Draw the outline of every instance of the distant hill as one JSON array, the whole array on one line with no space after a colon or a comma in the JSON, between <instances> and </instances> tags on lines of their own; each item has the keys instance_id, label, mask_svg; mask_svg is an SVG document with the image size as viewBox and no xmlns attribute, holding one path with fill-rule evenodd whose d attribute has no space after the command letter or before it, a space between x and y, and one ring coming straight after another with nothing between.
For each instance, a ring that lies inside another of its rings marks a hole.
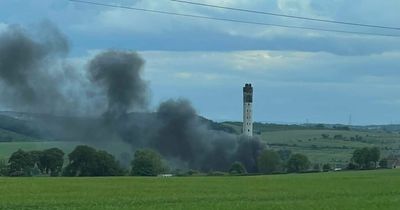
<instances>
[{"instance_id":1,"label":"distant hill","mask_svg":"<svg viewBox=\"0 0 400 210\"><path fill-rule=\"evenodd\" d=\"M58 116L46 114L25 113L17 112L0 112L0 142L29 141L35 141L64 140L71 136L65 136L65 134L60 134L63 127L74 127L81 128L82 132L86 132L85 127L88 130L101 121L101 118L79 117L72 117ZM237 134L239 133L231 126L218 123L200 116L199 115L199 120L208 126L209 129L222 131ZM129 126L133 122L139 122L150 121L155 118L155 113L129 113L124 119Z\"/></svg>"},{"instance_id":2,"label":"distant hill","mask_svg":"<svg viewBox=\"0 0 400 210\"><path fill-rule=\"evenodd\" d=\"M400 155L400 125L381 125L359 126L350 126L335 124L286 124L260 123L256 122L254 125L254 134L258 136L267 143L270 148L277 150L286 150L292 153L301 153L307 155L314 164L331 163L341 167L345 166L350 159L352 152L357 148L374 146L380 148L383 157L390 155ZM99 118L81 118L27 113L7 112L0 112L0 157L6 157L18 148L28 149L37 148L48 148L55 145L69 151L79 142L74 140L85 135L88 131L94 134L104 135L107 131L99 132L96 126L100 123L105 123ZM129 136L135 135L135 129L145 129L156 117L156 113L130 113L124 117L123 122L127 129L121 134ZM215 122L206 118L199 116L199 120L208 126L210 129L227 132L234 134L241 134L242 122ZM96 141L96 135L87 135L87 138ZM68 128L74 130L74 132L68 132ZM140 135L134 137L140 139Z\"/></svg>"}]
</instances>

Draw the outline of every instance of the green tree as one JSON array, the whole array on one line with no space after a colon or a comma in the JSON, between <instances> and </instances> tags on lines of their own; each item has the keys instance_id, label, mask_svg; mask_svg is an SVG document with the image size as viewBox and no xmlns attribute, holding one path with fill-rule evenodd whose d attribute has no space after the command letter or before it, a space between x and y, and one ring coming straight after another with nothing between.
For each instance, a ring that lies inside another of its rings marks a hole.
<instances>
[{"instance_id":1,"label":"green tree","mask_svg":"<svg viewBox=\"0 0 400 210\"><path fill-rule=\"evenodd\" d=\"M369 148L369 153L368 157L369 161L371 161L373 165L374 168L376 168L377 164L378 160L379 162L380 156L380 152L379 148L375 147L371 147L373 148Z\"/></svg>"},{"instance_id":2,"label":"green tree","mask_svg":"<svg viewBox=\"0 0 400 210\"><path fill-rule=\"evenodd\" d=\"M237 162L234 162L231 166L231 167L229 171L230 174L243 174L247 173L247 172L244 166L241 162L235 161Z\"/></svg>"},{"instance_id":3,"label":"green tree","mask_svg":"<svg viewBox=\"0 0 400 210\"><path fill-rule=\"evenodd\" d=\"M86 145L78 145L68 156L69 160L69 164L67 166L64 170L64 175L71 176L92 176L96 166L96 156L95 158L96 151L95 149Z\"/></svg>"},{"instance_id":4,"label":"green tree","mask_svg":"<svg viewBox=\"0 0 400 210\"><path fill-rule=\"evenodd\" d=\"M122 175L123 171L119 165L120 164L116 161L114 156L110 154L105 151L98 151L96 154L96 170L94 173L95 176L109 176Z\"/></svg>"},{"instance_id":5,"label":"green tree","mask_svg":"<svg viewBox=\"0 0 400 210\"><path fill-rule=\"evenodd\" d=\"M97 151L93 148L85 145L79 145L68 155L69 159L69 163L64 170L63 175L68 176L110 176L121 175L122 170L119 166L119 164L112 155L104 151Z\"/></svg>"},{"instance_id":6,"label":"green tree","mask_svg":"<svg viewBox=\"0 0 400 210\"><path fill-rule=\"evenodd\" d=\"M310 162L306 156L302 154L295 154L291 156L287 164L288 172L301 172L306 170L309 169L310 165Z\"/></svg>"},{"instance_id":7,"label":"green tree","mask_svg":"<svg viewBox=\"0 0 400 210\"><path fill-rule=\"evenodd\" d=\"M375 147L370 148L366 147L357 149L353 152L352 161L357 164L358 168L364 169L375 168L376 166L376 164L379 160L380 156L380 152L379 148Z\"/></svg>"},{"instance_id":8,"label":"green tree","mask_svg":"<svg viewBox=\"0 0 400 210\"><path fill-rule=\"evenodd\" d=\"M276 151L272 150L266 150L262 151L258 158L258 161L257 161L259 172L264 173L270 173L275 172L281 170L282 162L280 156Z\"/></svg>"},{"instance_id":9,"label":"green tree","mask_svg":"<svg viewBox=\"0 0 400 210\"><path fill-rule=\"evenodd\" d=\"M141 150L137 150L134 155L134 159L131 164L132 166L131 175L138 176L155 176L166 171L166 169L163 164L161 157L158 153L152 150L148 149L145 149Z\"/></svg>"},{"instance_id":10,"label":"green tree","mask_svg":"<svg viewBox=\"0 0 400 210\"><path fill-rule=\"evenodd\" d=\"M35 164L34 161L29 153L19 149L19 150L13 153L10 157L8 162L9 164L9 175L12 176L31 176L31 172Z\"/></svg>"},{"instance_id":11,"label":"green tree","mask_svg":"<svg viewBox=\"0 0 400 210\"><path fill-rule=\"evenodd\" d=\"M365 163L369 161L367 161L368 153L368 148L364 147L365 148L361 148L357 149L353 152L352 161L357 164L359 168L361 168L365 167Z\"/></svg>"},{"instance_id":12,"label":"green tree","mask_svg":"<svg viewBox=\"0 0 400 210\"><path fill-rule=\"evenodd\" d=\"M60 175L64 161L64 153L61 149L55 148L50 148L52 149L47 149L42 152L39 158L39 169L40 169L42 173L49 174L52 176L56 176Z\"/></svg>"},{"instance_id":13,"label":"green tree","mask_svg":"<svg viewBox=\"0 0 400 210\"><path fill-rule=\"evenodd\" d=\"M27 152L29 156L30 156L33 163L33 168L35 165L38 166L40 165L40 158L42 154L42 151L38 151L34 150L35 151L29 151Z\"/></svg>"},{"instance_id":14,"label":"green tree","mask_svg":"<svg viewBox=\"0 0 400 210\"><path fill-rule=\"evenodd\" d=\"M6 160L2 159L0 159L0 176L8 176L8 165Z\"/></svg>"}]
</instances>

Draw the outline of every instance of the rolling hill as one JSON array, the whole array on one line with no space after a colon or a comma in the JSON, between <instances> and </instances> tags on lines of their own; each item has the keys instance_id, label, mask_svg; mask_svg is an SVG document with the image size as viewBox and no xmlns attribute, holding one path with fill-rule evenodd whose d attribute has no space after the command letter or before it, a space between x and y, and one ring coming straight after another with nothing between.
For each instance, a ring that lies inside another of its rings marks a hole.
<instances>
[{"instance_id":1,"label":"rolling hill","mask_svg":"<svg viewBox=\"0 0 400 210\"><path fill-rule=\"evenodd\" d=\"M294 125L289 125L265 123L254 123L254 129L255 135L259 136L267 143L270 148L277 150L289 150L293 153L302 153L307 155L313 163L332 163L339 167L346 165L350 158L352 153L356 148L377 146L381 149L382 156L395 155L400 155L400 126L392 125L354 126L312 124ZM66 135L58 135L57 130L57 126L63 126L70 121L79 122L77 127L90 128L89 126L96 123L99 119L91 118L82 118L78 121L70 117L64 117L48 115L32 114L12 112L0 112L0 158L8 157L11 153L20 148L28 150L37 149L42 149L52 147L59 147L68 151L81 142L71 140L74 136ZM218 123L199 116L199 120L207 124L210 129L218 130L240 135L241 129L241 122L226 122ZM130 122L139 121L154 117L154 114L132 113L127 118ZM50 129L42 128L47 126L53 127Z\"/></svg>"}]
</instances>

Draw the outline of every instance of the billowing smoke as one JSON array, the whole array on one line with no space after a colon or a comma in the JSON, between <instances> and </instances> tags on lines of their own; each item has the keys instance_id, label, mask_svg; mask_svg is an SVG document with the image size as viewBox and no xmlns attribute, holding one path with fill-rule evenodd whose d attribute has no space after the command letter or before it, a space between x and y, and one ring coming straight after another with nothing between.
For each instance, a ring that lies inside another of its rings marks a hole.
<instances>
[{"instance_id":1,"label":"billowing smoke","mask_svg":"<svg viewBox=\"0 0 400 210\"><path fill-rule=\"evenodd\" d=\"M35 38L19 27L11 27L5 32L0 35L0 85L6 88L1 97L1 103L11 106L14 111L26 111L52 115L35 124L44 137L70 141L79 141L105 148L120 144L124 147L129 146L131 151L142 148L151 148L157 150L170 163L173 168L188 168L206 171L213 170L228 170L231 163L235 161L241 161L246 167L248 171L253 172L257 170L256 161L257 154L266 147L256 138L249 138L211 129L207 123L199 117L189 101L184 99L168 100L160 104L155 113L146 112L149 99L148 92L148 84L141 76L145 62L137 53L111 50L101 52L89 61L85 73L79 72L78 68L62 57L68 52L68 43L62 34L52 25L47 24L40 29L41 33ZM125 165L129 164L129 154L124 151L113 151L117 156L122 158ZM89 117L84 110L88 107L100 107L95 117ZM65 116L66 112L71 117L50 117L55 114L61 116Z\"/></svg>"},{"instance_id":2,"label":"billowing smoke","mask_svg":"<svg viewBox=\"0 0 400 210\"><path fill-rule=\"evenodd\" d=\"M136 109L141 108L145 108L147 104L147 83L141 79L141 73L144 61L137 53L129 52L108 51L99 54L89 62L89 72L92 80L102 88L106 92L108 103L106 114L105 112L106 117L119 117L127 114L128 110L132 108Z\"/></svg>"},{"instance_id":3,"label":"billowing smoke","mask_svg":"<svg viewBox=\"0 0 400 210\"><path fill-rule=\"evenodd\" d=\"M52 65L57 58L64 55L68 52L68 43L58 30L52 24L47 24L46 26L42 25L39 30L43 33L37 35L37 41L30 37L28 33L18 26L11 26L4 32L0 34L0 80L4 82L2 90L0 94L2 95L1 100L7 105L30 111L42 111L45 109L48 111L55 111L59 105L63 103L57 79L51 78L54 74L50 70L49 65Z\"/></svg>"}]
</instances>

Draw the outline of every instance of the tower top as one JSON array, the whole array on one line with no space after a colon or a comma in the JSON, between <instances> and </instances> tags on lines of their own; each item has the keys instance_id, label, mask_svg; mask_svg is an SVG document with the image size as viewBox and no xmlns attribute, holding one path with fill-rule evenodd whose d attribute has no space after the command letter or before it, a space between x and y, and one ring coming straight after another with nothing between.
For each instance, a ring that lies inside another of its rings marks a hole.
<instances>
[{"instance_id":1,"label":"tower top","mask_svg":"<svg viewBox=\"0 0 400 210\"><path fill-rule=\"evenodd\" d=\"M243 88L243 92L250 93L254 92L253 91L253 89L250 83L246 83L244 87Z\"/></svg>"},{"instance_id":2,"label":"tower top","mask_svg":"<svg viewBox=\"0 0 400 210\"><path fill-rule=\"evenodd\" d=\"M246 83L244 87L243 88L243 130L242 130L244 135L252 137L251 136L253 135L253 131L252 112L253 92L253 88L250 83Z\"/></svg>"}]
</instances>

